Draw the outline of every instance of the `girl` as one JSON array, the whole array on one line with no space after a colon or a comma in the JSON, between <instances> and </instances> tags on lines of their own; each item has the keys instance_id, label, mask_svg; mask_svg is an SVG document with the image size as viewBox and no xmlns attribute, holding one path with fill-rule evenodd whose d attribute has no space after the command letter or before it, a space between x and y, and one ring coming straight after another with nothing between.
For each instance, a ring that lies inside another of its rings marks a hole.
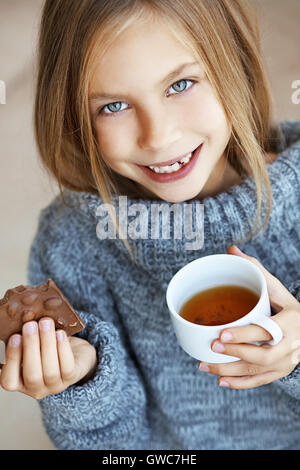
<instances>
[{"instance_id":1,"label":"girl","mask_svg":"<svg viewBox=\"0 0 300 470\"><path fill-rule=\"evenodd\" d=\"M46 0L41 21L35 115L36 138L43 163L59 184L60 194L40 215L38 230L31 248L28 270L29 283L37 285L52 277L87 325L76 337L67 338L61 330L56 331L50 318L25 323L22 334L10 337L0 385L6 390L22 392L39 400L47 432L58 449L300 449L300 303L299 263L300 259L300 221L297 213L300 196L300 122L272 123L270 90L262 64L256 16L250 4L244 0ZM285 335L277 346L245 344L250 342L271 340L264 328L253 325L226 329L210 345L215 351L239 357L240 361L224 364L198 364L179 347L170 320L165 298L167 285L176 271L197 257L226 252L243 257L259 266L266 278L275 320ZM172 209L190 207L196 224L195 210L204 204L203 245L193 250L186 250L187 235L174 236L178 226L173 217L161 224L162 229L168 228L170 236L141 236L152 222L142 217L135 227L131 218L137 205L145 216L154 208ZM104 203L112 218L100 218ZM119 204L126 201L126 218ZM247 254L238 250L235 244L240 244ZM117 231L111 230L111 219Z\"/></svg>"}]
</instances>

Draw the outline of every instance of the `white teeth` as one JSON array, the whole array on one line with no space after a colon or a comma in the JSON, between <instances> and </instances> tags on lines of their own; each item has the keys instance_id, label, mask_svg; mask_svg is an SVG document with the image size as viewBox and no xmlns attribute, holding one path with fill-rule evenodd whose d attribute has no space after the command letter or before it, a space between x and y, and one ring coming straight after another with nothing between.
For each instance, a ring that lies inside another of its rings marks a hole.
<instances>
[{"instance_id":1,"label":"white teeth","mask_svg":"<svg viewBox=\"0 0 300 470\"><path fill-rule=\"evenodd\" d=\"M191 159L192 155L192 153L190 153L190 154L180 160L180 162L185 164Z\"/></svg>"},{"instance_id":2,"label":"white teeth","mask_svg":"<svg viewBox=\"0 0 300 470\"><path fill-rule=\"evenodd\" d=\"M179 162L175 162L175 163L169 166L161 167L161 172L169 172L176 171L182 166Z\"/></svg>"},{"instance_id":3,"label":"white teeth","mask_svg":"<svg viewBox=\"0 0 300 470\"><path fill-rule=\"evenodd\" d=\"M148 167L156 173L170 173L178 171L180 168L189 162L192 156L192 152L189 154L180 160L180 161L168 166L154 167L156 166L150 166Z\"/></svg>"}]
</instances>

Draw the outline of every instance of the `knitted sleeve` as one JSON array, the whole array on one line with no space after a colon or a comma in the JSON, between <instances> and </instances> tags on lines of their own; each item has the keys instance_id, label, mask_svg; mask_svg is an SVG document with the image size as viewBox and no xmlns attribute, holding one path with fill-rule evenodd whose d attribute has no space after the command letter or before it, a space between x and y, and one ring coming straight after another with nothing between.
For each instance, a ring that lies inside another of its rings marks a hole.
<instances>
[{"instance_id":1,"label":"knitted sleeve","mask_svg":"<svg viewBox=\"0 0 300 470\"><path fill-rule=\"evenodd\" d=\"M44 282L50 277L67 296L68 300L87 326L77 336L85 339L97 349L98 364L94 376L85 383L74 384L59 394L51 395L39 400L43 423L48 434L57 449L134 449L145 448L145 443L150 441L146 413L146 396L142 379L134 362L126 349L116 322L107 321L108 317L115 318L114 303L103 280L97 276L97 304L93 310L85 310L79 307L87 304L78 291L78 284L76 280L76 271L78 271L78 261L75 255L72 262L67 261L72 257L67 252L68 246L63 243L63 236L51 237L51 230L46 222L45 213L40 218L39 228L31 247L27 272L28 281L33 286ZM99 317L101 310L105 312L105 321ZM74 295L72 298L72 286L75 282ZM60 260L65 251L64 263Z\"/></svg>"},{"instance_id":2,"label":"knitted sleeve","mask_svg":"<svg viewBox=\"0 0 300 470\"><path fill-rule=\"evenodd\" d=\"M85 330L77 335L90 342L97 349L98 363L95 376L83 385L74 385L59 394L47 396L39 401L45 428L54 445L59 449L107 449L134 449L143 448L143 441L149 441L147 421L145 414L145 396L144 389L133 363L122 348L117 330L111 324L99 321L93 314L81 311L77 311L86 324Z\"/></svg>"},{"instance_id":3,"label":"knitted sleeve","mask_svg":"<svg viewBox=\"0 0 300 470\"><path fill-rule=\"evenodd\" d=\"M300 340L299 344L293 356L293 360L295 361L296 366L292 372L287 376L282 378L277 381L277 384L281 387L291 396L299 400L298 407L298 411L300 406ZM300 280L299 280L292 283L288 288L291 294L300 302Z\"/></svg>"}]
</instances>

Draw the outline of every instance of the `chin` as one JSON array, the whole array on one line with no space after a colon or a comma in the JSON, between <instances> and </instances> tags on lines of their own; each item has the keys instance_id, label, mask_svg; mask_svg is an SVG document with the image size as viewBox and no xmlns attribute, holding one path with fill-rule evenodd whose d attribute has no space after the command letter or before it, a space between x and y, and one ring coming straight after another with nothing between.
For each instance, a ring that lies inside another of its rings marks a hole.
<instances>
[{"instance_id":1,"label":"chin","mask_svg":"<svg viewBox=\"0 0 300 470\"><path fill-rule=\"evenodd\" d=\"M171 203L179 203L186 202L195 198L199 195L199 190L195 192L192 192L194 193L189 192L185 194L184 193L180 194L176 194L174 191L174 194L167 195L163 196L162 195L158 195L161 199Z\"/></svg>"}]
</instances>

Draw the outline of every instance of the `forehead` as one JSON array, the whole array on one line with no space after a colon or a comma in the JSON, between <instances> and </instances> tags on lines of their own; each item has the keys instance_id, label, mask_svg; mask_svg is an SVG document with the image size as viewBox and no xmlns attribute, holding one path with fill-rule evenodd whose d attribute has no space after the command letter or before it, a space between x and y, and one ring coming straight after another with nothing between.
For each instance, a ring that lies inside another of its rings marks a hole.
<instances>
[{"instance_id":1,"label":"forehead","mask_svg":"<svg viewBox=\"0 0 300 470\"><path fill-rule=\"evenodd\" d=\"M122 84L123 88L136 82L137 77L145 82L157 83L168 73L183 63L195 61L195 57L190 49L184 46L180 40L176 37L169 27L167 23L161 20L159 21L145 21L141 23L131 25L117 37L104 54L96 55L93 66L93 73L90 85L90 93L109 87L110 90L115 83Z\"/></svg>"}]
</instances>

